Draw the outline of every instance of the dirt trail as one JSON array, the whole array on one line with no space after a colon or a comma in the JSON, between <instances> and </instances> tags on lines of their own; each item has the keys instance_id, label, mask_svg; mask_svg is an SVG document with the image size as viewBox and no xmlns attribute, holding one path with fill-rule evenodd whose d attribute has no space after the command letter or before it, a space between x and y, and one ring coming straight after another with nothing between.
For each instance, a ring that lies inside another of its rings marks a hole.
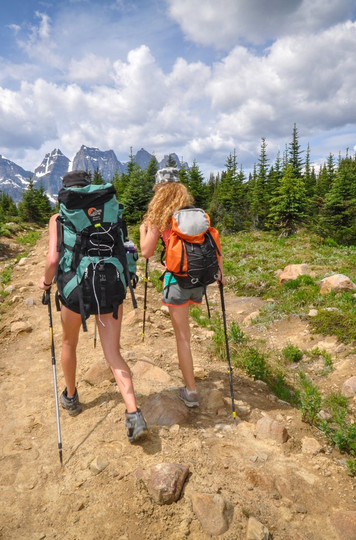
<instances>
[{"instance_id":1,"label":"dirt trail","mask_svg":"<svg viewBox=\"0 0 356 540\"><path fill-rule=\"evenodd\" d=\"M81 333L78 349L78 389L85 410L75 419L60 411L64 466L59 464L47 311L41 303L41 293L37 286L43 267L47 239L45 234L24 262L15 266L12 283L15 287L0 323L1 364L0 368L1 402L0 482L2 503L0 511L0 538L6 540L38 540L60 538L68 540L109 540L208 539L212 536L193 503L194 494L218 495L228 510L228 529L219 538L233 540L246 539L249 518L253 517L264 526L273 540L348 540L356 538L354 480L347 476L342 456L329 449L319 433L300 421L300 413L277 399L264 384L253 382L235 369L234 384L238 414L238 426L233 423L226 365L212 356L208 332L194 324L191 330L201 407L190 412L186 422L171 427L151 425L149 439L134 446L127 441L124 419L125 406L116 386L108 380L92 386L85 381L89 369L103 360L100 344L94 349L94 323L90 320L88 334ZM123 353L132 370L142 358L160 368L165 375L161 377L152 371L133 378L140 405L144 407L149 397L158 394L176 399L176 388L182 384L170 321L160 308L159 295L153 288L149 288L149 306L145 342L142 343L139 316L142 312L143 293L141 283L136 290L140 312L133 314L130 300L126 301L122 338ZM139 469L146 470L159 463L183 463L189 466L190 472L180 499L171 505L158 505L149 495L144 482L134 474ZM284 445L256 436L256 422L264 416L268 416L281 422L288 430L289 438ZM226 293L228 317L239 322L255 309L259 299L237 299ZM260 336L278 347L278 334L284 340L297 329L298 336L305 343L308 330L299 320L293 324L286 322L284 328L266 330ZM54 333L56 347L58 392L64 385L59 361L61 329L58 316L53 305ZM302 449L305 436L319 441L322 450L314 455ZM108 465L98 474L92 469L95 458ZM218 305L218 291L211 287L209 297ZM212 396L223 399L222 405L212 403ZM256 336L259 330L251 326L250 332ZM332 382L337 385L334 372Z\"/></svg>"}]
</instances>

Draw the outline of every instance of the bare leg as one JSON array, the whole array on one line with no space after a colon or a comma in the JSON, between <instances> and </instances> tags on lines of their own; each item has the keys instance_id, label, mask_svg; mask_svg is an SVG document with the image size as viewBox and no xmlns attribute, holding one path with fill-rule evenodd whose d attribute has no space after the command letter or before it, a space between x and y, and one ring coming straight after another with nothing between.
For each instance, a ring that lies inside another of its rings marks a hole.
<instances>
[{"instance_id":1,"label":"bare leg","mask_svg":"<svg viewBox=\"0 0 356 540\"><path fill-rule=\"evenodd\" d=\"M123 311L123 307L121 304L119 311L117 320L114 319L111 313L101 315L101 319L105 325L104 327L97 318L97 323L101 342L105 357L113 372L116 381L125 403L127 412L131 413L137 410L135 395L130 369L122 357L120 351L120 340L121 326Z\"/></svg>"},{"instance_id":2,"label":"bare leg","mask_svg":"<svg viewBox=\"0 0 356 540\"><path fill-rule=\"evenodd\" d=\"M193 361L190 344L189 308L189 304L182 306L170 306L169 310L175 334L177 346L178 357L180 366L186 386L189 391L195 391L196 388L193 365Z\"/></svg>"},{"instance_id":3,"label":"bare leg","mask_svg":"<svg viewBox=\"0 0 356 540\"><path fill-rule=\"evenodd\" d=\"M62 336L61 364L66 384L68 397L74 396L76 385L76 363L77 365L76 351L78 340L81 323L81 316L78 314L71 311L62 305L61 308Z\"/></svg>"}]
</instances>

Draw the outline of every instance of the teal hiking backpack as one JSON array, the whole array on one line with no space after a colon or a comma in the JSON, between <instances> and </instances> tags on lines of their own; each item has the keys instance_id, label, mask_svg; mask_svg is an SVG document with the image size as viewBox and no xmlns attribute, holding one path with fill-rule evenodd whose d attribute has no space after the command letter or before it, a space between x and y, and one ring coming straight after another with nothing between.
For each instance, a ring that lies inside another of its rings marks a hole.
<instances>
[{"instance_id":1,"label":"teal hiking backpack","mask_svg":"<svg viewBox=\"0 0 356 540\"><path fill-rule=\"evenodd\" d=\"M59 301L69 309L81 315L83 330L87 332L86 319L93 314L99 315L113 312L113 317L117 320L119 307L126 296L126 288L130 288L133 305L137 307L133 289L137 282L136 269L137 252L132 242L125 242L127 231L122 217L124 206L116 201L116 191L112 184L108 183L103 185L90 185L83 187L62 188L58 194L60 208L57 220L57 233L58 243L57 248L60 253L56 276L57 286L57 310L60 306Z\"/></svg>"}]
</instances>

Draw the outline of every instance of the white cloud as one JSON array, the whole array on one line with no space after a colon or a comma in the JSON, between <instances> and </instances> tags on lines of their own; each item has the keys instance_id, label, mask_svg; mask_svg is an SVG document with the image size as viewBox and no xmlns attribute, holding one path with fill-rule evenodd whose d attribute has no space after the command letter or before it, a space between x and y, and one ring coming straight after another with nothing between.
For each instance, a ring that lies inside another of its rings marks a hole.
<instances>
[{"instance_id":1,"label":"white cloud","mask_svg":"<svg viewBox=\"0 0 356 540\"><path fill-rule=\"evenodd\" d=\"M27 54L29 58L41 64L48 64L61 69L64 65L63 60L60 55L56 42L52 36L51 20L48 15L37 11L35 14L40 20L38 26L32 26L30 33L26 40L19 39L18 42L19 47Z\"/></svg>"},{"instance_id":2,"label":"white cloud","mask_svg":"<svg viewBox=\"0 0 356 540\"><path fill-rule=\"evenodd\" d=\"M155 47L148 48L146 27L138 15L131 20L125 9L132 10L132 4L118 1L110 12L114 21L109 21L107 10L99 21L94 18L89 4L75 18L72 12L61 12L57 19L38 13L38 24L20 44L30 60L15 65L0 57L0 148L2 153L18 155L18 148L28 148L26 169L37 166L45 153L58 147L71 159L82 144L114 150L120 159L126 160L131 146L136 150L142 147L158 153L176 152L190 162L194 159L203 164L218 163L222 168L228 154L236 147L239 161L247 166L258 152L261 138L266 136L271 152L276 152L279 144L289 140L295 121L301 136L306 138L356 123L356 23L334 21L346 19L350 10L351 0L331 0L324 6L321 0L272 0L266 3L255 0L223 0L221 4L208 0L167 0L172 17L180 23L185 34L193 41L228 48L223 58L198 60L200 49L186 43L169 67L162 68L157 58L162 59L168 33L174 25L162 24L162 43L159 33L155 32ZM263 51L245 47L246 41L263 41L268 37L275 37ZM129 46L128 34L135 33L136 46ZM328 140L335 145L350 139L339 137ZM9 78L13 78L11 90L5 86ZM194 62L187 55L194 48ZM21 77L24 82L16 88Z\"/></svg>"},{"instance_id":3,"label":"white cloud","mask_svg":"<svg viewBox=\"0 0 356 540\"><path fill-rule=\"evenodd\" d=\"M88 53L83 58L79 59L71 58L67 74L69 81L87 84L110 84L112 77L112 66L110 60L107 58L100 57L92 53Z\"/></svg>"},{"instance_id":4,"label":"white cloud","mask_svg":"<svg viewBox=\"0 0 356 540\"><path fill-rule=\"evenodd\" d=\"M314 32L321 30L332 24L347 20L351 16L354 5L353 0L297 0L270 0L266 2L259 0L223 0L219 2L212 0L166 0L170 16L181 26L182 30L188 39L199 44L210 45L227 50L239 43L251 43L259 45L270 39L275 39L286 34Z\"/></svg>"}]
</instances>

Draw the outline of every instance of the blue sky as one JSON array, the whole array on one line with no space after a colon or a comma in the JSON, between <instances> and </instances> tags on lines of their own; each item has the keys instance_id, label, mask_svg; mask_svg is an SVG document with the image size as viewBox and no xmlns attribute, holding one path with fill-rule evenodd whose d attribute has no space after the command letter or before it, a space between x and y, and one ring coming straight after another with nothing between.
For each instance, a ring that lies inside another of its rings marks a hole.
<instances>
[{"instance_id":1,"label":"blue sky","mask_svg":"<svg viewBox=\"0 0 356 540\"><path fill-rule=\"evenodd\" d=\"M296 122L303 150L309 142L313 161L318 167L332 152L335 156L356 150L356 43L355 0L194 0L14 0L2 3L0 29L0 154L30 171L38 166L46 153L58 147L71 160L82 144L104 150L113 149L120 161L127 161L131 146L134 153L142 147L159 158L173 151L190 164L195 159L206 176L223 169L228 155L236 149L238 162L247 172L257 160L262 137L266 137L268 157L272 163L279 150L282 154Z\"/></svg>"}]
</instances>

